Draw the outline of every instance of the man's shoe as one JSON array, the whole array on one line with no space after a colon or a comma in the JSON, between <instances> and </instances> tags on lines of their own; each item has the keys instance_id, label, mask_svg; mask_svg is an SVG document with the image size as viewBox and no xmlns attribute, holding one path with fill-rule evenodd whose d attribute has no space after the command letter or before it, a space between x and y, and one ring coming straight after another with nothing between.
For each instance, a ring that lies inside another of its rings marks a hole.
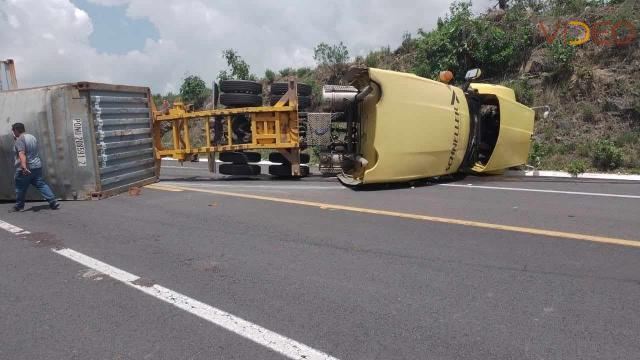
<instances>
[{"instance_id":1,"label":"man's shoe","mask_svg":"<svg viewBox=\"0 0 640 360\"><path fill-rule=\"evenodd\" d=\"M60 207L61 206L59 202L55 202L55 203L50 204L50 208L53 210L58 210Z\"/></svg>"},{"instance_id":2,"label":"man's shoe","mask_svg":"<svg viewBox=\"0 0 640 360\"><path fill-rule=\"evenodd\" d=\"M11 212L23 212L24 210L24 208L20 208L16 206L13 206L11 210L8 211Z\"/></svg>"}]
</instances>

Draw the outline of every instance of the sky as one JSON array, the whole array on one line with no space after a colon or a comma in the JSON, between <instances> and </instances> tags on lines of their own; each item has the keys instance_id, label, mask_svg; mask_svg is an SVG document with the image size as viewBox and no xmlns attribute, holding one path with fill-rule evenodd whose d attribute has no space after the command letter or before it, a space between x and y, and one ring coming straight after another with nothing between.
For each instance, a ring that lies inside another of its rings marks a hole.
<instances>
[{"instance_id":1,"label":"sky","mask_svg":"<svg viewBox=\"0 0 640 360\"><path fill-rule=\"evenodd\" d=\"M278 70L289 67L315 66L312 49L321 42L333 44L343 41L353 57L384 46L395 48L400 44L404 32L416 33L418 28L433 29L439 16L445 15L451 3L447 0L211 0L0 0L0 59L14 58L20 88L81 81L90 81L151 87L154 93L176 92L185 76L198 75L209 84L226 65L221 56L224 49L233 48L248 62L254 75L262 76L266 69ZM492 0L474 0L474 9L478 12L497 2Z\"/></svg>"}]
</instances>

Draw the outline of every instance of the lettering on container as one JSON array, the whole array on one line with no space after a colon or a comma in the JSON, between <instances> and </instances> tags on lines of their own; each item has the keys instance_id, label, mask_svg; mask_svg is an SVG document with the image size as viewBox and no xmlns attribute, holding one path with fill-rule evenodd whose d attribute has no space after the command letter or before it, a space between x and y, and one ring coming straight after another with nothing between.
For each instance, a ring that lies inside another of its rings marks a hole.
<instances>
[{"instance_id":1,"label":"lettering on container","mask_svg":"<svg viewBox=\"0 0 640 360\"><path fill-rule=\"evenodd\" d=\"M74 143L75 143L78 166L83 167L87 167L87 161L85 143L83 134L82 123L81 119L75 118L77 119L73 119L73 123Z\"/></svg>"}]
</instances>

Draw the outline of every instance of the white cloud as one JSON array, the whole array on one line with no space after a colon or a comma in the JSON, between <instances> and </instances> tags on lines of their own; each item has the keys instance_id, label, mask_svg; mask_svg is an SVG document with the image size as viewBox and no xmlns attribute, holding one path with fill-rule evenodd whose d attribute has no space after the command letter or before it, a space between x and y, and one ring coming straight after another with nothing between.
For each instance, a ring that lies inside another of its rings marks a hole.
<instances>
[{"instance_id":1,"label":"white cloud","mask_svg":"<svg viewBox=\"0 0 640 360\"><path fill-rule=\"evenodd\" d=\"M265 1L261 0L174 0L167 2L152 0L89 0L94 3L107 6L127 5L127 17L147 19L158 29L159 40L146 39L144 48L123 55L103 54L90 46L89 37L93 30L92 22L87 13L79 9L68 0L0 0L0 48L0 58L15 58L20 86L33 86L86 80L150 86L155 93L176 90L185 74L194 73L210 82L225 65L220 53L223 49L234 48L248 61L253 72L260 75L268 68L276 70L287 67L313 66L313 47L320 42L335 43L343 40L354 56L382 46L397 47L404 31L414 32L421 27L427 29L433 27L438 17L447 12L449 0L326 0L322 1L298 0ZM475 1L477 10L487 5L491 0Z\"/></svg>"}]
</instances>

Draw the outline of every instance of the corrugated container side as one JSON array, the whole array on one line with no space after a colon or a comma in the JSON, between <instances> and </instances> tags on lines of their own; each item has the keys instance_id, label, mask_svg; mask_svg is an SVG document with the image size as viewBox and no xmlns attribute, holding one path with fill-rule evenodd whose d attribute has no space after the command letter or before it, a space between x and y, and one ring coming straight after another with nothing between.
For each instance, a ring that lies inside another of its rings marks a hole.
<instances>
[{"instance_id":1,"label":"corrugated container side","mask_svg":"<svg viewBox=\"0 0 640 360\"><path fill-rule=\"evenodd\" d=\"M130 91L119 91L96 89L88 92L91 105L91 112L96 144L96 150L99 166L100 188L103 195L120 191L131 186L132 183L151 182L157 180L156 167L153 150L151 126L151 118L148 92Z\"/></svg>"}]
</instances>

